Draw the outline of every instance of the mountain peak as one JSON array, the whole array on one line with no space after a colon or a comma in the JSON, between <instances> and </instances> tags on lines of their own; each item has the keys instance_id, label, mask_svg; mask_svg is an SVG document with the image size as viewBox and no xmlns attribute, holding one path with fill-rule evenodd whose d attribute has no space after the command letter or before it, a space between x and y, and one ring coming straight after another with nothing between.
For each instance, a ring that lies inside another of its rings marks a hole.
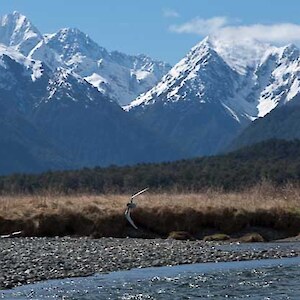
<instances>
[{"instance_id":1,"label":"mountain peak","mask_svg":"<svg viewBox=\"0 0 300 300\"><path fill-rule=\"evenodd\" d=\"M0 18L2 27L3 26L10 22L18 22L19 24L24 22L28 22L28 20L25 15L24 15L17 11L13 11L13 13L7 14L1 17Z\"/></svg>"},{"instance_id":2,"label":"mountain peak","mask_svg":"<svg viewBox=\"0 0 300 300\"><path fill-rule=\"evenodd\" d=\"M108 55L107 51L96 43L86 34L76 28L64 28L53 34L45 35L44 37L47 44L53 49L57 52L61 54L64 59L69 60L76 55L77 56L85 56L90 57L90 56L94 59L99 59L103 54Z\"/></svg>"},{"instance_id":3,"label":"mountain peak","mask_svg":"<svg viewBox=\"0 0 300 300\"><path fill-rule=\"evenodd\" d=\"M298 58L299 58L300 53L299 49L295 44L291 43L284 47L283 46L282 58L289 58L290 60L294 60Z\"/></svg>"},{"instance_id":4,"label":"mountain peak","mask_svg":"<svg viewBox=\"0 0 300 300\"><path fill-rule=\"evenodd\" d=\"M0 18L0 30L4 32L4 28L10 27L11 31L13 29L21 28L20 27L24 26L24 23L28 23L28 22L27 18L23 15L16 11L13 12L13 13L5 15L1 17ZM9 38L9 36L6 37ZM7 44L6 42L5 44Z\"/></svg>"},{"instance_id":5,"label":"mountain peak","mask_svg":"<svg viewBox=\"0 0 300 300\"><path fill-rule=\"evenodd\" d=\"M70 27L66 27L59 30L56 34L62 38L67 38L67 37L71 38L78 37L89 39L88 35L83 32L77 28L75 26L74 28Z\"/></svg>"},{"instance_id":6,"label":"mountain peak","mask_svg":"<svg viewBox=\"0 0 300 300\"><path fill-rule=\"evenodd\" d=\"M156 84L166 72L170 70L171 66L163 62L154 60L144 55L134 56L115 51L111 52L100 46L94 41L88 35L77 28L64 28L55 33L42 35L24 15L16 11L0 18L0 43L11 49L20 53L29 60L42 61L50 70L54 71L59 67L66 68L77 74L86 80L99 90L101 93L105 92L108 96L121 104L126 104L133 100L140 94L148 90Z\"/></svg>"},{"instance_id":7,"label":"mountain peak","mask_svg":"<svg viewBox=\"0 0 300 300\"><path fill-rule=\"evenodd\" d=\"M66 42L71 44L78 43L78 42L82 44L95 44L95 43L88 35L77 28L73 28L67 27L68 28L63 28L53 34L48 34L44 36L47 42L51 42L51 40L56 40L62 43L66 43Z\"/></svg>"},{"instance_id":8,"label":"mountain peak","mask_svg":"<svg viewBox=\"0 0 300 300\"><path fill-rule=\"evenodd\" d=\"M144 94L142 94L128 105L127 105L122 108L128 111L135 107L152 104L159 99L164 103L183 101L188 100L190 93L195 93L197 100L202 94L204 86L202 80L206 81L208 77L206 75L211 67L216 64L218 65L222 64L226 65L213 48L209 37L207 37L194 46L185 57L178 62L162 79L158 84Z\"/></svg>"},{"instance_id":9,"label":"mountain peak","mask_svg":"<svg viewBox=\"0 0 300 300\"><path fill-rule=\"evenodd\" d=\"M22 18L26 19L26 16L22 14L18 11L13 11L13 13L11 15L17 18Z\"/></svg>"},{"instance_id":10,"label":"mountain peak","mask_svg":"<svg viewBox=\"0 0 300 300\"><path fill-rule=\"evenodd\" d=\"M42 39L42 35L26 16L16 11L15 11L0 18L0 43L4 44L4 45L13 47L17 50L21 52L22 54L27 55L34 46Z\"/></svg>"},{"instance_id":11,"label":"mountain peak","mask_svg":"<svg viewBox=\"0 0 300 300\"><path fill-rule=\"evenodd\" d=\"M256 67L261 61L267 51L272 47L270 44L251 39L233 40L225 38L219 37L218 38L213 36L214 37L209 37L209 44L222 58L230 67L241 75L245 75L249 69L255 69Z\"/></svg>"},{"instance_id":12,"label":"mountain peak","mask_svg":"<svg viewBox=\"0 0 300 300\"><path fill-rule=\"evenodd\" d=\"M210 37L206 36L208 37L206 37L194 46L191 49L188 53L187 56L192 56L190 55L196 54L197 56L197 52L205 50L205 51L209 51L213 49L212 43L211 42Z\"/></svg>"}]
</instances>

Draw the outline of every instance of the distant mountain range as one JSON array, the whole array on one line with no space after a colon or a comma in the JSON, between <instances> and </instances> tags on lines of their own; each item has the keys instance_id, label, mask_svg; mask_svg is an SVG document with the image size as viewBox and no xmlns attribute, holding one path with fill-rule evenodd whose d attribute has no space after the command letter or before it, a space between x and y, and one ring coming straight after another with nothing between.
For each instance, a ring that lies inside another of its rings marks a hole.
<instances>
[{"instance_id":1,"label":"distant mountain range","mask_svg":"<svg viewBox=\"0 0 300 300\"><path fill-rule=\"evenodd\" d=\"M76 56L78 63L81 56L87 59L87 55L96 60L96 56L105 52L111 62L115 56L125 65L124 59L128 62L127 70L123 75L111 70L112 73L126 81L125 74L130 74L129 61L140 71L145 68L144 59L150 64L150 59L143 56L132 57L119 53L112 54L99 47L85 35L77 30L70 30L62 31L71 34L64 47L62 39L58 38L57 51L53 50L56 39L60 34L44 37L36 29L26 18L18 13L2 17L0 21L0 116L0 141L2 157L0 164L0 174L15 172L36 172L49 169L60 169L99 165L121 164L131 164L140 162L169 160L178 158L179 152L175 151L166 141L158 138L129 115L109 96L109 92L100 90L79 74L79 64L71 65L69 60L63 61L64 55ZM160 63L152 62L153 72L158 72ZM73 48L65 54L58 52L68 47ZM125 98L119 101L128 101L125 91L127 87L123 87ZM132 89L132 97L137 95L137 90ZM119 81L115 79L110 81L114 84ZM137 84L138 90L142 89L141 85ZM114 63L120 67L119 62Z\"/></svg>"},{"instance_id":2,"label":"distant mountain range","mask_svg":"<svg viewBox=\"0 0 300 300\"><path fill-rule=\"evenodd\" d=\"M237 42L207 37L197 45L173 68L166 63L154 60L144 55L132 56L115 51L109 52L77 29L62 29L53 34L41 34L29 20L18 12L0 18L0 155L0 175L15 172L38 172L50 169L71 169L83 167L133 164L137 163L169 161L184 158L213 154L274 137L288 139L299 138L297 118L300 86L300 56L298 48L293 45L279 47L252 41Z\"/></svg>"},{"instance_id":3,"label":"distant mountain range","mask_svg":"<svg viewBox=\"0 0 300 300\"><path fill-rule=\"evenodd\" d=\"M51 69L54 70L59 67L67 69L80 76L97 88L101 92L122 105L127 104L143 92L149 89L160 80L162 76L170 70L171 66L163 62L154 60L144 55L133 56L124 54L116 51L110 52L96 43L84 33L75 28L64 28L53 34L48 34L42 35L36 27L23 15L17 12L7 15L0 19L0 43L10 47L19 52L30 59L41 61Z\"/></svg>"}]
</instances>

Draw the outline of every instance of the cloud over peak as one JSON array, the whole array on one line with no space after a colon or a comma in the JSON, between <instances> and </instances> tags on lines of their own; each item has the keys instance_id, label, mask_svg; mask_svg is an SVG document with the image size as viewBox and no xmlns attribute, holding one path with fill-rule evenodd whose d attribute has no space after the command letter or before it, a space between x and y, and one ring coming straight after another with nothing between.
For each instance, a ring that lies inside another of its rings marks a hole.
<instances>
[{"instance_id":1,"label":"cloud over peak","mask_svg":"<svg viewBox=\"0 0 300 300\"><path fill-rule=\"evenodd\" d=\"M209 35L225 39L236 40L253 39L265 42L282 43L300 43L300 25L292 23L277 23L268 25L264 24L236 25L234 24L226 17L220 17L215 17L207 19L203 19L199 17L182 24L169 26L170 31L183 34L197 34L203 36Z\"/></svg>"},{"instance_id":2,"label":"cloud over peak","mask_svg":"<svg viewBox=\"0 0 300 300\"><path fill-rule=\"evenodd\" d=\"M222 28L224 28L228 23L228 19L225 17L215 17L208 19L203 19L198 17L194 19L192 19L192 20L182 24L178 25L171 25L169 29L173 32L180 33L192 33L202 35L208 35L216 32Z\"/></svg>"}]
</instances>

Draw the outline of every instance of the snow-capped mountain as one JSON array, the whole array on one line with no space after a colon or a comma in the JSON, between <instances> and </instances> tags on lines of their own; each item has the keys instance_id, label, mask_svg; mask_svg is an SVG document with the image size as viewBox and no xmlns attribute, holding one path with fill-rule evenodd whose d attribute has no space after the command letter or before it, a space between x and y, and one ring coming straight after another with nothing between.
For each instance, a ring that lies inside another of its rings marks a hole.
<instances>
[{"instance_id":1,"label":"snow-capped mountain","mask_svg":"<svg viewBox=\"0 0 300 300\"><path fill-rule=\"evenodd\" d=\"M15 11L11 14L6 15L0 18L0 43L9 46L13 47L20 52L26 56L37 43L43 38L42 35L34 25L23 15Z\"/></svg>"},{"instance_id":2,"label":"snow-capped mountain","mask_svg":"<svg viewBox=\"0 0 300 300\"><path fill-rule=\"evenodd\" d=\"M60 59L65 63L65 67L80 75L106 95L117 102L122 105L127 104L135 98L141 93L153 87L170 68L169 64L153 60L145 55L132 56L117 52L109 52L98 45L84 33L77 29L63 29L54 34L45 35L45 44L55 52L59 54Z\"/></svg>"},{"instance_id":3,"label":"snow-capped mountain","mask_svg":"<svg viewBox=\"0 0 300 300\"><path fill-rule=\"evenodd\" d=\"M232 45L226 43L226 41L219 40L212 43L215 49L231 68L237 71L243 80L243 84L238 89L234 98L230 100L232 108L238 110L243 111L252 119L259 117L263 117L272 110L279 105L285 104L295 97L300 90L299 80L300 60L300 56L299 49L293 44L281 47L277 47L253 41L247 41L240 44ZM241 98L245 99L247 103L251 103L251 107L246 106L239 107L241 102Z\"/></svg>"},{"instance_id":4,"label":"snow-capped mountain","mask_svg":"<svg viewBox=\"0 0 300 300\"><path fill-rule=\"evenodd\" d=\"M42 35L34 25L23 15L15 11L13 14L6 15L0 19L0 43L13 48L29 58L41 61L53 70L59 67L68 69L82 77L93 85L101 92L122 105L128 104L140 94L152 88L171 67L166 63L154 60L144 55L127 55L116 51L110 52L96 43L87 35L77 29L65 28L53 34L46 34Z\"/></svg>"},{"instance_id":5,"label":"snow-capped mountain","mask_svg":"<svg viewBox=\"0 0 300 300\"><path fill-rule=\"evenodd\" d=\"M2 45L0 47L0 147L5 159L0 162L0 174L6 174L12 172L34 172L52 169L76 168L86 166L118 164L129 164L148 161L160 161L178 158L178 152L169 146L167 142L161 140L138 123L117 104L80 76L68 69L60 68L53 70L41 61L31 59L23 55L12 47Z\"/></svg>"},{"instance_id":6,"label":"snow-capped mountain","mask_svg":"<svg viewBox=\"0 0 300 300\"><path fill-rule=\"evenodd\" d=\"M258 117L262 117L283 101L288 101L293 98L300 88L297 75L299 71L300 65L299 49L293 45L288 45L284 47L277 47L253 41L247 41L239 43L233 41L217 40L206 38L192 49L188 55L171 69L169 73L153 88L147 92L141 95L129 105L123 107L128 110L140 105L144 107L157 101L164 101L165 103L188 99L186 91L182 92L189 85L189 92L197 94L198 99L204 103L206 97L212 97L209 93L213 94L215 98L223 101L222 105L226 104L235 115L243 114L251 119ZM221 70L225 66L227 72L231 73L231 76L235 77L226 90L223 85L225 77L221 82L219 77L214 77L208 78L213 72L207 68L211 67L212 56L218 57L218 64L217 69ZM223 95L221 100L217 91L221 92ZM210 58L210 63L206 59Z\"/></svg>"},{"instance_id":7,"label":"snow-capped mountain","mask_svg":"<svg viewBox=\"0 0 300 300\"><path fill-rule=\"evenodd\" d=\"M157 81L168 68L166 64L154 61L144 56L130 56L116 52L109 52L99 46L79 30L65 29L55 34L42 35L25 16L15 12L0 19L0 147L3 152L7 152L7 159L4 164L0 164L0 174L16 171L38 171L54 168L60 168L116 164L128 164L140 162L168 160L177 158L179 152L169 146L167 142L161 140L138 123L113 100L117 100L121 103L126 103Z\"/></svg>"},{"instance_id":8,"label":"snow-capped mountain","mask_svg":"<svg viewBox=\"0 0 300 300\"><path fill-rule=\"evenodd\" d=\"M263 117L278 105L282 105L294 98L300 92L300 61L299 50L293 45L282 47L277 47L253 41L243 41L237 42L211 38L206 38L197 45L177 64L162 79L158 84L128 105L124 109L144 120L148 126L188 147L192 155L210 154L215 153L221 149L248 124L258 117Z\"/></svg>"},{"instance_id":9,"label":"snow-capped mountain","mask_svg":"<svg viewBox=\"0 0 300 300\"><path fill-rule=\"evenodd\" d=\"M0 173L19 171L38 171L50 168L60 168L116 164L130 164L140 162L169 161L174 159L214 154L228 146L252 121L278 109L271 123L276 124L276 118L281 114L279 108L286 104L295 103L300 93L300 50L294 45L279 47L253 41L231 41L213 38L206 38L198 44L177 64L171 69L166 63L155 61L143 55L131 56L114 51L110 52L98 45L85 34L77 29L63 29L53 34L42 35L25 16L16 12L0 18L0 150L10 152L4 165L0 163ZM292 104L289 108L285 116L293 109ZM295 118L287 124L294 124Z\"/></svg>"}]
</instances>

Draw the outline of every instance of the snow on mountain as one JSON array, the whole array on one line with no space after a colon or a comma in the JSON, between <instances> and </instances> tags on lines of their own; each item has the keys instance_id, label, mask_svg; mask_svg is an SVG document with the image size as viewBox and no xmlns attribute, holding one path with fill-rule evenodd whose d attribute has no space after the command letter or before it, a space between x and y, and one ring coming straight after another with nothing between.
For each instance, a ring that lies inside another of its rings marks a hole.
<instances>
[{"instance_id":1,"label":"snow on mountain","mask_svg":"<svg viewBox=\"0 0 300 300\"><path fill-rule=\"evenodd\" d=\"M177 64L172 68L166 63L154 60L144 55L127 55L116 51L110 52L96 43L88 36L77 29L64 28L53 34L41 35L25 16L15 12L0 19L0 102L3 112L8 108L15 111L33 126L37 126L58 145L62 152L70 152L75 160L89 165L145 161L145 152L149 161L169 160L182 154L189 156L205 155L216 153L231 142L251 121L264 116L274 109L293 101L300 93L300 58L299 49L293 45L278 47L250 40L232 41L212 37L206 38L198 44ZM128 113L124 112L115 102L121 104ZM165 151L163 156L162 150L156 145L162 145Z\"/></svg>"},{"instance_id":2,"label":"snow on mountain","mask_svg":"<svg viewBox=\"0 0 300 300\"><path fill-rule=\"evenodd\" d=\"M242 75L246 75L249 71L249 69L255 69L260 62L266 51L273 47L268 44L260 42L258 42L252 39L244 39L240 41L215 38L211 37L213 38L209 38L210 45L223 59L231 68L237 72Z\"/></svg>"},{"instance_id":3,"label":"snow on mountain","mask_svg":"<svg viewBox=\"0 0 300 300\"><path fill-rule=\"evenodd\" d=\"M76 73L70 68L63 67L51 68L42 61L33 59L34 51L26 57L13 47L0 44L0 147L6 158L5 162L1 164L1 174L15 172L34 172L52 169L76 168L88 166L105 166L113 164L125 165L142 162L149 162L170 160L181 157L181 153L143 127L114 101L106 96L81 76ZM47 45L38 43L34 49L41 50L40 54L48 54Z\"/></svg>"},{"instance_id":4,"label":"snow on mountain","mask_svg":"<svg viewBox=\"0 0 300 300\"><path fill-rule=\"evenodd\" d=\"M0 44L0 69L3 68L4 70L0 74L0 78L3 80L0 80L0 86L3 90L12 88L12 83L9 78L7 72L4 71L10 68L11 61L13 61L23 67L22 74L25 76L29 76L33 82L40 78L43 75L44 67L41 61L32 60L24 56L19 52L12 47L7 47ZM18 84L17 80L14 84Z\"/></svg>"},{"instance_id":5,"label":"snow on mountain","mask_svg":"<svg viewBox=\"0 0 300 300\"><path fill-rule=\"evenodd\" d=\"M49 35L45 35L45 43L54 51L59 54L60 60L64 62L69 69L83 77L102 92L122 105L127 104L135 98L141 93L151 88L170 68L168 64L150 59L149 57L143 55L133 56L123 54L119 52L109 52L95 43L92 39L78 29L65 28L54 34Z\"/></svg>"},{"instance_id":6,"label":"snow on mountain","mask_svg":"<svg viewBox=\"0 0 300 300\"><path fill-rule=\"evenodd\" d=\"M75 28L64 28L53 34L48 34L42 35L34 25L23 15L17 12L13 12L15 13L3 16L0 20L0 43L13 48L29 58L30 59L42 61L45 64L53 71L57 68L66 68L84 78L108 97L122 105L128 104L140 94L152 88L171 67L167 64L163 62L153 60L147 56L141 55L134 56L121 53L116 51L110 52L96 43L86 34Z\"/></svg>"},{"instance_id":7,"label":"snow on mountain","mask_svg":"<svg viewBox=\"0 0 300 300\"><path fill-rule=\"evenodd\" d=\"M299 50L295 45L288 45L284 47L277 47L259 42L247 40L240 42L210 38L206 38L192 49L189 54L171 69L155 87L140 96L123 109L128 110L138 106L144 107L157 101L172 102L182 100L187 101L187 90L192 90L201 103L206 103L214 99L227 108L235 119L240 115L252 120L258 117L263 117L278 105L289 101L300 91L299 76L300 59ZM225 63L228 74L224 74L224 78L219 81L209 73L211 64L206 58L212 53L219 59L219 71L223 69ZM224 90L220 91L224 86L225 81L228 85ZM207 82L205 77L210 78Z\"/></svg>"},{"instance_id":8,"label":"snow on mountain","mask_svg":"<svg viewBox=\"0 0 300 300\"><path fill-rule=\"evenodd\" d=\"M158 102L162 102L166 105L180 101L188 102L192 100L202 104L209 103L224 97L231 98L234 92L234 84L238 79L239 75L236 71L231 69L212 47L208 38L207 38L192 48L190 52L164 76L160 82L149 91L141 95L135 100L127 106L124 106L125 111L140 106L144 107Z\"/></svg>"},{"instance_id":9,"label":"snow on mountain","mask_svg":"<svg viewBox=\"0 0 300 300\"><path fill-rule=\"evenodd\" d=\"M259 117L263 117L273 109L293 100L300 91L300 57L298 48L293 45L278 47L254 41L230 41L208 37L192 48L188 54L165 75L160 82L147 92L142 94L129 104L123 107L127 111L146 123L152 129L192 149L192 155L212 154L221 149L220 140L224 144L228 143L249 123ZM193 128L198 126L197 130Z\"/></svg>"},{"instance_id":10,"label":"snow on mountain","mask_svg":"<svg viewBox=\"0 0 300 300\"><path fill-rule=\"evenodd\" d=\"M233 98L235 91L235 83L238 82L240 75L227 64L217 53L211 46L209 39L206 39L197 45L177 64L162 79L155 87L139 97L128 106L123 107L147 126L167 139L169 139L176 145L180 145L185 152L191 157L201 155L205 155L215 153L235 135L241 126L246 124L250 121L243 115L238 113L231 108L227 100Z\"/></svg>"},{"instance_id":11,"label":"snow on mountain","mask_svg":"<svg viewBox=\"0 0 300 300\"><path fill-rule=\"evenodd\" d=\"M0 18L0 43L9 46L13 47L20 52L26 56L27 56L31 49L42 39L42 35L34 25L23 15L17 12L12 13L4 16Z\"/></svg>"},{"instance_id":12,"label":"snow on mountain","mask_svg":"<svg viewBox=\"0 0 300 300\"><path fill-rule=\"evenodd\" d=\"M42 40L28 53L28 58L36 60L39 60L46 64L50 69L54 71L55 69L63 67L66 67L64 63L61 59L58 54L49 47L47 46L46 41Z\"/></svg>"},{"instance_id":13,"label":"snow on mountain","mask_svg":"<svg viewBox=\"0 0 300 300\"><path fill-rule=\"evenodd\" d=\"M59 68L52 70L40 60L36 60L26 57L12 47L8 47L0 44L0 86L1 92L4 98L10 98L25 114L29 115L40 106L46 104L51 101L61 101L61 105L66 106L67 102L79 103L84 107L100 99L102 95L90 84L86 80L70 70L63 68ZM105 98L105 101L110 102L113 100Z\"/></svg>"},{"instance_id":14,"label":"snow on mountain","mask_svg":"<svg viewBox=\"0 0 300 300\"><path fill-rule=\"evenodd\" d=\"M263 117L273 109L279 105L283 105L293 99L300 91L300 56L299 49L293 45L290 45L273 50L268 53L267 59L260 64L256 72L261 72L261 67L264 71L269 66L269 80L262 90L260 94L257 107L258 111L258 117Z\"/></svg>"},{"instance_id":15,"label":"snow on mountain","mask_svg":"<svg viewBox=\"0 0 300 300\"><path fill-rule=\"evenodd\" d=\"M213 43L214 48L224 60L235 70L240 74L243 83L237 90L235 97L229 101L234 110L242 111L252 120L258 117L263 117L276 107L284 104L294 98L300 91L299 78L299 70L300 60L299 49L293 45L289 45L282 47L278 47L253 41L249 41L238 44L234 44L231 48L229 43L221 40ZM243 106L246 102L242 100L245 99L250 105Z\"/></svg>"}]
</instances>

